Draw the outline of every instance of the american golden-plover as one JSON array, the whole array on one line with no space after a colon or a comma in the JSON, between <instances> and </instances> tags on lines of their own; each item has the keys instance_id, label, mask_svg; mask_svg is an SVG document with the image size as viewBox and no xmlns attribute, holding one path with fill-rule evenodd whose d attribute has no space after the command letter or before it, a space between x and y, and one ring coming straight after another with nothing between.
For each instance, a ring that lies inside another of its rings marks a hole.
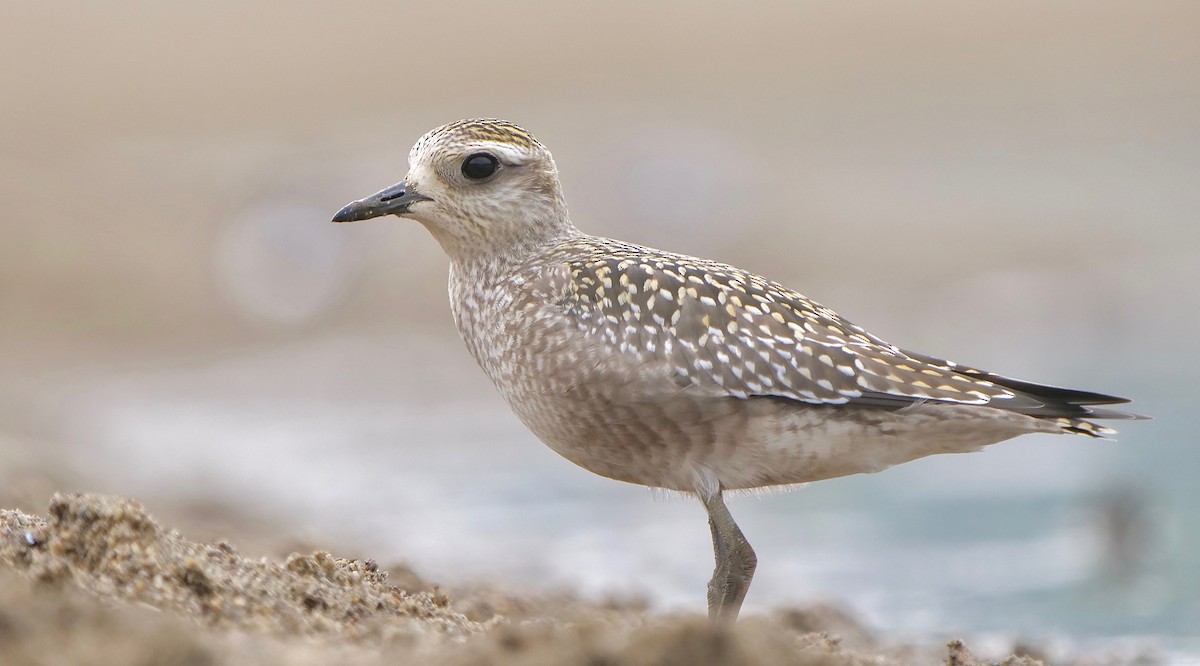
<instances>
[{"instance_id":1,"label":"american golden-plover","mask_svg":"<svg viewBox=\"0 0 1200 666\"><path fill-rule=\"evenodd\" d=\"M1128 402L1112 396L1021 381L899 348L842 319L837 313L780 284L729 265L582 233L570 221L551 153L522 127L498 119L471 119L440 126L419 139L409 154L410 170L402 182L344 207L333 219L344 223L392 214L424 224L450 258L449 293L455 323L470 352L523 423L550 448L587 470L618 480L696 495L708 511L716 564L708 589L709 614L717 622L736 619L755 569L757 557L724 504L723 491L795 484L882 469L933 454L968 452L1027 433L1069 433L1101 438L1115 432L1091 420L1138 417L1095 406Z\"/></svg>"}]
</instances>

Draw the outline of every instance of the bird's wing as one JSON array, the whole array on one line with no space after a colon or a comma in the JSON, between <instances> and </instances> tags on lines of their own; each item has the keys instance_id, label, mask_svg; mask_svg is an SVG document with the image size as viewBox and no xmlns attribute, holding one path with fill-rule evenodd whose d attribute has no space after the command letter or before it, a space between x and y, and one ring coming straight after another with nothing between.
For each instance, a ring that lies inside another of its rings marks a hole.
<instances>
[{"instance_id":1,"label":"bird's wing","mask_svg":"<svg viewBox=\"0 0 1200 666\"><path fill-rule=\"evenodd\" d=\"M557 303L585 336L604 341L631 356L651 356L668 363L677 376L697 386L713 388L733 397L772 395L810 403L841 404L853 401L900 405L921 399L974 404L1019 399L1017 394L986 379L978 379L915 358L842 319L838 314L783 286L729 265L619 244L601 253L564 262L570 277Z\"/></svg>"},{"instance_id":2,"label":"bird's wing","mask_svg":"<svg viewBox=\"0 0 1200 666\"><path fill-rule=\"evenodd\" d=\"M602 250L563 260L564 283L554 303L583 335L637 361L658 360L673 371L677 382L735 397L776 396L814 404L859 404L898 408L922 401L986 405L1040 417L1122 417L1121 413L1103 414L1084 405L1120 402L1124 399L1022 382L903 350L876 337L801 294L756 275L725 264L604 240Z\"/></svg>"}]
</instances>

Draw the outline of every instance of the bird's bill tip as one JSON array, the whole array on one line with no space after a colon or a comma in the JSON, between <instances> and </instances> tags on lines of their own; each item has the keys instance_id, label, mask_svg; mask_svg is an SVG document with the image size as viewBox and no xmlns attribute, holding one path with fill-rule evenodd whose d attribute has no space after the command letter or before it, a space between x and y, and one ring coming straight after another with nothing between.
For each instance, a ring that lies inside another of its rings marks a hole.
<instances>
[{"instance_id":1,"label":"bird's bill tip","mask_svg":"<svg viewBox=\"0 0 1200 666\"><path fill-rule=\"evenodd\" d=\"M332 222L339 223L358 221L371 218L377 216L359 200L351 203L340 209L332 218Z\"/></svg>"}]
</instances>

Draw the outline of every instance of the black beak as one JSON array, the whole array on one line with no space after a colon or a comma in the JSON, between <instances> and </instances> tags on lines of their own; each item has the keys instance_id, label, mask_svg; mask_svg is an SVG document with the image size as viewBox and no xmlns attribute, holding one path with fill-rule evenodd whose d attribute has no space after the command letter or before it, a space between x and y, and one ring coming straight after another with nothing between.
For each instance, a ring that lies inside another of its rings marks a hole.
<instances>
[{"instance_id":1,"label":"black beak","mask_svg":"<svg viewBox=\"0 0 1200 666\"><path fill-rule=\"evenodd\" d=\"M333 218L332 222L347 222L358 221L392 214L399 215L407 213L410 205L420 201L430 201L431 199L417 193L408 187L406 183L401 182L378 192L368 197L350 203L337 212Z\"/></svg>"}]
</instances>

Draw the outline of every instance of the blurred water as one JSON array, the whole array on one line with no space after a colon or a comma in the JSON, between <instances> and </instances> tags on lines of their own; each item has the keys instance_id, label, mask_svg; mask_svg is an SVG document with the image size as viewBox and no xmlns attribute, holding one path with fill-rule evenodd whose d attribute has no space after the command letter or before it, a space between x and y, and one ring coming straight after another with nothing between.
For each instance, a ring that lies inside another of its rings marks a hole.
<instances>
[{"instance_id":1,"label":"blurred water","mask_svg":"<svg viewBox=\"0 0 1200 666\"><path fill-rule=\"evenodd\" d=\"M62 435L102 466L92 471L129 494L211 495L244 501L279 516L318 544L366 544L361 556L408 562L436 581L498 578L508 584L569 587L590 595L646 595L658 607L701 610L712 557L705 518L700 505L594 476L560 459L530 436L489 388L455 340L359 331L215 359L165 363L80 384L62 411L74 415ZM1007 632L1026 636L1092 638L1163 635L1194 647L1200 620L1200 577L1191 561L1197 545L1195 465L1156 463L1156 454L1170 459L1187 440L1171 441L1170 413L1157 422L1126 424L1120 443L1040 435L1003 444L976 455L924 459L880 474L822 482L786 493L732 499L731 509L761 556L748 610L827 599L848 605L881 629L929 634ZM1138 378L1125 377L1121 383L1159 409L1173 409Z\"/></svg>"}]
</instances>

